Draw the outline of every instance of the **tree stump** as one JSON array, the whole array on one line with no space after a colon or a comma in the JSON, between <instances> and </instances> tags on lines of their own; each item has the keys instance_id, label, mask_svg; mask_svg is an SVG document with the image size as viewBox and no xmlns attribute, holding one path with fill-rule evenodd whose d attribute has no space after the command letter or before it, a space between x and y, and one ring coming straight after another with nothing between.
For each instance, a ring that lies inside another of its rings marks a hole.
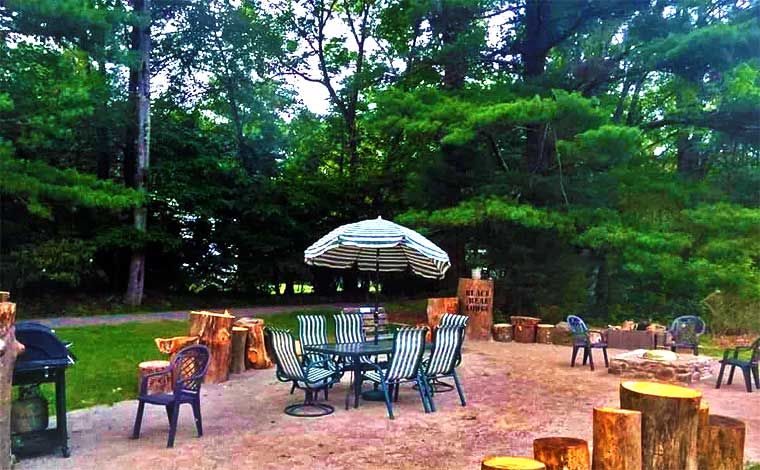
<instances>
[{"instance_id":1,"label":"tree stump","mask_svg":"<svg viewBox=\"0 0 760 470\"><path fill-rule=\"evenodd\" d=\"M148 394L158 394L171 393L173 390L173 382L171 374L168 373L149 378L147 383L146 392ZM161 360L154 360L152 361L146 361L138 364L138 394L144 376L153 373L161 371L165 369L170 365L169 361Z\"/></svg>"},{"instance_id":2,"label":"tree stump","mask_svg":"<svg viewBox=\"0 0 760 470\"><path fill-rule=\"evenodd\" d=\"M700 470L704 469L702 462L706 457L703 455L709 447L707 444L708 438L707 430L709 423L709 407L706 401L701 401L699 410L698 411L698 433L697 444L698 466Z\"/></svg>"},{"instance_id":3,"label":"tree stump","mask_svg":"<svg viewBox=\"0 0 760 470\"><path fill-rule=\"evenodd\" d=\"M567 437L549 437L536 439L533 441L534 458L545 465L547 470L590 470L590 458L587 440Z\"/></svg>"},{"instance_id":4,"label":"tree stump","mask_svg":"<svg viewBox=\"0 0 760 470\"><path fill-rule=\"evenodd\" d=\"M512 340L512 324L500 323L498 324L494 324L492 328L493 339L498 342L508 342Z\"/></svg>"},{"instance_id":5,"label":"tree stump","mask_svg":"<svg viewBox=\"0 0 760 470\"><path fill-rule=\"evenodd\" d=\"M534 343L536 338L536 326L540 323L540 319L538 318L522 316L511 316L510 321L513 327L512 329L513 337L516 342L527 343Z\"/></svg>"},{"instance_id":6,"label":"tree stump","mask_svg":"<svg viewBox=\"0 0 760 470\"><path fill-rule=\"evenodd\" d=\"M622 408L640 411L642 415L642 470L697 470L697 448L698 412L702 395L699 391L679 386L657 383L628 381L620 384L620 400Z\"/></svg>"},{"instance_id":7,"label":"tree stump","mask_svg":"<svg viewBox=\"0 0 760 470\"><path fill-rule=\"evenodd\" d=\"M454 314L458 314L459 310L459 299L456 297L445 297L441 298L428 298L426 311L427 315L427 325L431 331L439 325L442 316L447 313Z\"/></svg>"},{"instance_id":8,"label":"tree stump","mask_svg":"<svg viewBox=\"0 0 760 470\"><path fill-rule=\"evenodd\" d=\"M642 449L641 426L642 414L637 411L612 408L593 408L593 457L592 470L642 470Z\"/></svg>"},{"instance_id":9,"label":"tree stump","mask_svg":"<svg viewBox=\"0 0 760 470\"><path fill-rule=\"evenodd\" d=\"M733 418L716 415L710 415L703 435L705 440L700 441L699 458L699 470L742 470L744 466L744 450L746 431L745 423Z\"/></svg>"},{"instance_id":10,"label":"tree stump","mask_svg":"<svg viewBox=\"0 0 760 470\"><path fill-rule=\"evenodd\" d=\"M24 351L24 346L15 339L15 327L16 304L9 302L9 292L0 292L0 470L10 470L12 466L11 456L10 423L11 414L12 378L16 357Z\"/></svg>"},{"instance_id":11,"label":"tree stump","mask_svg":"<svg viewBox=\"0 0 760 470\"><path fill-rule=\"evenodd\" d=\"M199 343L205 345L210 349L211 355L210 363L205 378L205 383L219 383L228 380L229 374L231 351L231 330L235 317L227 312L219 313L202 311L198 312L190 312L189 318L190 324L190 330L189 335L199 337Z\"/></svg>"},{"instance_id":12,"label":"tree stump","mask_svg":"<svg viewBox=\"0 0 760 470\"><path fill-rule=\"evenodd\" d=\"M248 335L248 328L237 326L233 326L232 331L232 343L230 372L236 374L243 373L246 369L246 346Z\"/></svg>"},{"instance_id":13,"label":"tree stump","mask_svg":"<svg viewBox=\"0 0 760 470\"><path fill-rule=\"evenodd\" d=\"M246 355L247 359L247 368L264 369L272 366L272 362L267 350L266 350L263 331L265 324L264 320L259 318L242 318L234 322L236 326L248 328L247 351Z\"/></svg>"},{"instance_id":14,"label":"tree stump","mask_svg":"<svg viewBox=\"0 0 760 470\"><path fill-rule=\"evenodd\" d=\"M543 344L553 344L554 331L555 327L551 324L538 324L536 327L536 342Z\"/></svg>"},{"instance_id":15,"label":"tree stump","mask_svg":"<svg viewBox=\"0 0 760 470\"><path fill-rule=\"evenodd\" d=\"M171 362L178 351L189 345L198 343L198 336L176 336L178 337L164 338L155 338L154 341L159 351L163 354L169 354L169 361Z\"/></svg>"},{"instance_id":16,"label":"tree stump","mask_svg":"<svg viewBox=\"0 0 760 470\"><path fill-rule=\"evenodd\" d=\"M485 458L481 464L481 470L546 470L547 468L544 464L536 460L530 458L520 457L495 456Z\"/></svg>"}]
</instances>

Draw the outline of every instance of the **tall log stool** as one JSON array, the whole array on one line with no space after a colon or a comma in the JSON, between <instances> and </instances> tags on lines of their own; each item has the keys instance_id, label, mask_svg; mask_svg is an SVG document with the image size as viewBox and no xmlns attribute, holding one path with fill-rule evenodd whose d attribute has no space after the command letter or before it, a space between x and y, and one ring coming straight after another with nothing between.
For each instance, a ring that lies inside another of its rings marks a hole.
<instances>
[{"instance_id":1,"label":"tall log stool","mask_svg":"<svg viewBox=\"0 0 760 470\"><path fill-rule=\"evenodd\" d=\"M545 470L548 468L542 463L533 459L522 457L495 456L485 458L481 464L481 470Z\"/></svg>"},{"instance_id":2,"label":"tall log stool","mask_svg":"<svg viewBox=\"0 0 760 470\"><path fill-rule=\"evenodd\" d=\"M739 420L719 415L710 415L703 435L704 439L700 441L699 458L699 470L742 470L744 466L744 447L746 432L745 423Z\"/></svg>"},{"instance_id":3,"label":"tall log stool","mask_svg":"<svg viewBox=\"0 0 760 470\"><path fill-rule=\"evenodd\" d=\"M247 361L246 368L263 369L268 368L272 366L272 361L268 352L265 347L264 334L263 330L265 325L264 319L244 317L235 320L235 326L248 329L247 347L246 356Z\"/></svg>"},{"instance_id":4,"label":"tall log stool","mask_svg":"<svg viewBox=\"0 0 760 470\"><path fill-rule=\"evenodd\" d=\"M702 395L699 391L683 387L660 383L627 381L620 384L620 400L622 408L640 411L642 415L642 470L697 470L697 452L698 412Z\"/></svg>"},{"instance_id":5,"label":"tall log stool","mask_svg":"<svg viewBox=\"0 0 760 470\"><path fill-rule=\"evenodd\" d=\"M494 341L501 342L508 342L512 340L512 325L505 323L500 323L492 325L492 332Z\"/></svg>"},{"instance_id":6,"label":"tall log stool","mask_svg":"<svg viewBox=\"0 0 760 470\"><path fill-rule=\"evenodd\" d=\"M534 459L546 465L546 470L590 470L590 458L587 440L568 437L549 437L534 440L533 444L534 454Z\"/></svg>"},{"instance_id":7,"label":"tall log stool","mask_svg":"<svg viewBox=\"0 0 760 470\"><path fill-rule=\"evenodd\" d=\"M537 324L536 327L536 342L543 344L553 344L553 339L555 327L553 324Z\"/></svg>"},{"instance_id":8,"label":"tall log stool","mask_svg":"<svg viewBox=\"0 0 760 470\"><path fill-rule=\"evenodd\" d=\"M592 470L641 470L642 464L641 412L614 408L600 407L593 409L593 457Z\"/></svg>"},{"instance_id":9,"label":"tall log stool","mask_svg":"<svg viewBox=\"0 0 760 470\"><path fill-rule=\"evenodd\" d=\"M244 372L246 369L246 345L248 334L248 328L237 326L232 326L232 339L231 360L230 373L237 374Z\"/></svg>"},{"instance_id":10,"label":"tall log stool","mask_svg":"<svg viewBox=\"0 0 760 470\"><path fill-rule=\"evenodd\" d=\"M235 317L225 310L224 313L219 313L204 311L194 311L189 313L190 335L199 337L199 343L207 346L211 352L211 358L205 378L205 383L220 383L228 380L231 356L231 330Z\"/></svg>"},{"instance_id":11,"label":"tall log stool","mask_svg":"<svg viewBox=\"0 0 760 470\"><path fill-rule=\"evenodd\" d=\"M172 375L168 373L149 378L147 385L147 394L161 394L172 393L173 390ZM170 361L160 360L154 360L138 363L138 374L137 389L139 390L144 376L152 373L159 372L165 369L170 365Z\"/></svg>"}]
</instances>

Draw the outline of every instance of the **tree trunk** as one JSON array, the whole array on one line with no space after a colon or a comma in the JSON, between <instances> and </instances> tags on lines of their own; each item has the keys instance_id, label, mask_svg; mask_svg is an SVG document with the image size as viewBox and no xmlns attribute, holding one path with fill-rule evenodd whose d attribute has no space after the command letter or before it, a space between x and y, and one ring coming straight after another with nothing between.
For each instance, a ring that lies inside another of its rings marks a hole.
<instances>
[{"instance_id":1,"label":"tree trunk","mask_svg":"<svg viewBox=\"0 0 760 470\"><path fill-rule=\"evenodd\" d=\"M746 432L745 422L724 416L710 415L704 434L705 439L699 443L699 470L742 470L744 466L744 448Z\"/></svg>"},{"instance_id":2,"label":"tree trunk","mask_svg":"<svg viewBox=\"0 0 760 470\"><path fill-rule=\"evenodd\" d=\"M131 37L132 41L131 49L137 53L138 59L137 64L130 70L130 100L135 114L133 122L133 140L127 142L127 147L133 147L133 152L125 152L125 173L127 185L145 193L146 187L146 173L149 166L150 114L150 51L151 47L150 28L150 18L151 0L134 0L134 9L144 23L136 24L133 28ZM135 306L142 304L144 285L145 257L144 246L133 248L129 271L129 277L125 300L128 305ZM133 226L138 233L146 233L147 209L145 203L133 209ZM128 163L128 154L134 161Z\"/></svg>"},{"instance_id":3,"label":"tree trunk","mask_svg":"<svg viewBox=\"0 0 760 470\"><path fill-rule=\"evenodd\" d=\"M548 468L542 463L533 459L521 457L494 456L496 457L488 457L483 460L481 464L481 470L545 470Z\"/></svg>"},{"instance_id":4,"label":"tree trunk","mask_svg":"<svg viewBox=\"0 0 760 470\"><path fill-rule=\"evenodd\" d=\"M155 376L148 379L145 393L150 394L164 394L173 392L173 376L167 373ZM139 393L142 382L144 376L152 373L159 372L165 369L170 365L170 361L158 360L142 362L138 364L138 378L137 385Z\"/></svg>"},{"instance_id":5,"label":"tree trunk","mask_svg":"<svg viewBox=\"0 0 760 470\"><path fill-rule=\"evenodd\" d=\"M620 386L620 401L623 408L642 412L642 456L643 470L697 470L697 450L698 412L702 395L699 391L679 386L647 382L623 382Z\"/></svg>"},{"instance_id":6,"label":"tree trunk","mask_svg":"<svg viewBox=\"0 0 760 470\"><path fill-rule=\"evenodd\" d=\"M553 341L555 326L551 324L537 324L536 327L536 342L543 344L553 344Z\"/></svg>"},{"instance_id":7,"label":"tree trunk","mask_svg":"<svg viewBox=\"0 0 760 470\"><path fill-rule=\"evenodd\" d=\"M533 447L535 460L541 462L546 466L546 470L590 470L590 458L587 440L565 437L549 437L534 440Z\"/></svg>"},{"instance_id":8,"label":"tree trunk","mask_svg":"<svg viewBox=\"0 0 760 470\"><path fill-rule=\"evenodd\" d=\"M248 334L248 328L236 326L232 326L232 333L231 360L230 373L237 374L244 372L246 369L246 346Z\"/></svg>"},{"instance_id":9,"label":"tree trunk","mask_svg":"<svg viewBox=\"0 0 760 470\"><path fill-rule=\"evenodd\" d=\"M10 427L12 379L16 357L24 350L24 346L15 339L15 322L16 304L8 301L10 295L6 292L0 292L0 470L10 470L12 465L11 457Z\"/></svg>"},{"instance_id":10,"label":"tree trunk","mask_svg":"<svg viewBox=\"0 0 760 470\"><path fill-rule=\"evenodd\" d=\"M211 359L204 383L220 383L228 380L230 367L231 349L231 331L235 317L226 311L222 314L204 311L190 312L189 318L190 326L189 335L199 337L199 343L207 346L211 353Z\"/></svg>"},{"instance_id":11,"label":"tree trunk","mask_svg":"<svg viewBox=\"0 0 760 470\"><path fill-rule=\"evenodd\" d=\"M263 331L265 323L263 319L253 318L241 318L235 322L235 326L243 327L248 330L247 347L246 355L248 362L248 367L256 369L263 369L271 367L272 363L265 346L264 335Z\"/></svg>"},{"instance_id":12,"label":"tree trunk","mask_svg":"<svg viewBox=\"0 0 760 470\"><path fill-rule=\"evenodd\" d=\"M593 408L593 459L592 470L642 470L642 449L641 426L642 413L636 411L612 408Z\"/></svg>"}]
</instances>

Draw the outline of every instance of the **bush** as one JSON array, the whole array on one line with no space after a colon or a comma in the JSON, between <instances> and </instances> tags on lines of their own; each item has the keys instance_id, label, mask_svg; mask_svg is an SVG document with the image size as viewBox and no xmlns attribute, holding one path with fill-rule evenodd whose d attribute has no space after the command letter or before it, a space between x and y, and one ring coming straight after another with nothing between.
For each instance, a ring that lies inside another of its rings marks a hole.
<instances>
[{"instance_id":1,"label":"bush","mask_svg":"<svg viewBox=\"0 0 760 470\"><path fill-rule=\"evenodd\" d=\"M760 299L745 299L733 294L716 291L703 300L703 304L707 306L708 311L706 320L709 329L715 334L737 334L756 333L760 332Z\"/></svg>"}]
</instances>

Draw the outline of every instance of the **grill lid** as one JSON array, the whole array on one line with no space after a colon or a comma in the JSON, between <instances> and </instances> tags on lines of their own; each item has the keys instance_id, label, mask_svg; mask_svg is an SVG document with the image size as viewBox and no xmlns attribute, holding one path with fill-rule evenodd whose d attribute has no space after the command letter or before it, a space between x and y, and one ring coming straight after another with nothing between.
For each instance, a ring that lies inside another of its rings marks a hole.
<instances>
[{"instance_id":1,"label":"grill lid","mask_svg":"<svg viewBox=\"0 0 760 470\"><path fill-rule=\"evenodd\" d=\"M17 357L15 370L19 371L50 367L66 367L75 363L76 357L67 349L70 345L61 341L50 327L34 322L22 322L17 324L15 333L17 340L25 346L25 351Z\"/></svg>"}]
</instances>

